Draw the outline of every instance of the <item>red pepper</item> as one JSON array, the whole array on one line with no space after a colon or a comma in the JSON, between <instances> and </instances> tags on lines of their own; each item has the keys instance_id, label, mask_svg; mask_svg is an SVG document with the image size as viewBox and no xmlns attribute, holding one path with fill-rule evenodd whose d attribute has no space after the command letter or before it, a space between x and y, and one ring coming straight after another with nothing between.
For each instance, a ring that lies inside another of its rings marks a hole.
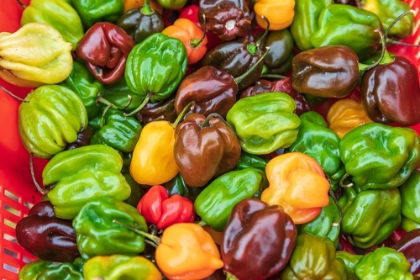
<instances>
[{"instance_id":1,"label":"red pepper","mask_svg":"<svg viewBox=\"0 0 420 280\"><path fill-rule=\"evenodd\" d=\"M163 186L157 185L149 189L149 190L142 198L136 207L144 217L148 224L155 224L158 229L164 229L176 223L186 223L194 221L195 215L193 203L188 199L177 194L169 196L166 190Z\"/></svg>"}]
</instances>

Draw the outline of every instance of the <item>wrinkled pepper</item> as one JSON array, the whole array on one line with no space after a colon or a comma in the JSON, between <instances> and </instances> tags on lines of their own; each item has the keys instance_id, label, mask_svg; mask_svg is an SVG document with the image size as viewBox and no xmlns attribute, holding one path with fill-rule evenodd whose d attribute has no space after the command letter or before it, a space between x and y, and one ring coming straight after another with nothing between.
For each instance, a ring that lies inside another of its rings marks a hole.
<instances>
[{"instance_id":1,"label":"wrinkled pepper","mask_svg":"<svg viewBox=\"0 0 420 280\"><path fill-rule=\"evenodd\" d=\"M22 87L38 87L45 84L53 84L60 83L68 77L72 69L73 60L71 54L72 44L64 41L60 33L51 26L43 23L33 23L26 24L14 33L0 32L0 77L7 82Z\"/></svg>"},{"instance_id":2,"label":"wrinkled pepper","mask_svg":"<svg viewBox=\"0 0 420 280\"><path fill-rule=\"evenodd\" d=\"M418 202L420 198L420 171L415 169L410 176L399 188L400 193L401 197L401 201L402 209L401 207L402 220L401 227L408 232L412 230L420 227L420 206Z\"/></svg>"},{"instance_id":3,"label":"wrinkled pepper","mask_svg":"<svg viewBox=\"0 0 420 280\"><path fill-rule=\"evenodd\" d=\"M271 153L280 148L286 148L293 144L296 140L300 123L300 119L294 112L296 108L296 104L292 98L285 93L272 92L270 93L265 93L241 99L235 103L233 107L228 112L226 119L234 128L237 134L243 139L240 143L243 150L249 153L259 155Z\"/></svg>"},{"instance_id":4,"label":"wrinkled pepper","mask_svg":"<svg viewBox=\"0 0 420 280\"><path fill-rule=\"evenodd\" d=\"M223 231L227 223L232 210L236 204L245 199L253 197L254 193L259 189L262 179L261 174L252 168L248 168L241 170L231 171L217 178L208 185L199 195L194 203L194 208L196 212L203 220L207 224L217 231Z\"/></svg>"},{"instance_id":5,"label":"wrinkled pepper","mask_svg":"<svg viewBox=\"0 0 420 280\"><path fill-rule=\"evenodd\" d=\"M362 255L360 255L352 254L346 251L336 251L336 257L337 259L341 259L343 261L346 268L347 274L349 280L359 280L359 279L356 275L354 270L356 265L359 261L361 259Z\"/></svg>"},{"instance_id":6,"label":"wrinkled pepper","mask_svg":"<svg viewBox=\"0 0 420 280\"><path fill-rule=\"evenodd\" d=\"M282 206L271 206L257 199L245 199L238 203L233 209L230 217L223 234L223 243L221 247L221 254L224 264L224 271L228 273L228 279L266 279L282 270L287 264L294 248L297 233L296 228L292 220L283 210Z\"/></svg>"},{"instance_id":7,"label":"wrinkled pepper","mask_svg":"<svg viewBox=\"0 0 420 280\"><path fill-rule=\"evenodd\" d=\"M42 172L43 184L48 189L52 188L48 193L48 197L54 206L54 210L57 217L65 219L73 219L84 205L94 198L103 197L112 197L118 200L124 200L128 198L130 194L130 187L121 173L123 162L119 153L112 148L104 145L91 145L61 152L52 158L47 164Z\"/></svg>"},{"instance_id":8,"label":"wrinkled pepper","mask_svg":"<svg viewBox=\"0 0 420 280\"><path fill-rule=\"evenodd\" d=\"M314 220L320 213L322 208L329 204L328 192L330 188L330 184L326 178L321 167L315 159L302 153L297 152L293 152L277 156L269 161L266 167L266 172L267 178L270 184L268 188L264 190L261 196L261 200L271 205L279 205L283 207L285 212L292 218L295 224L302 224Z\"/></svg>"},{"instance_id":9,"label":"wrinkled pepper","mask_svg":"<svg viewBox=\"0 0 420 280\"><path fill-rule=\"evenodd\" d=\"M115 22L122 14L124 10L124 4L123 0L104 0L100 1L96 0L71 0L71 4L78 13L84 25L87 29L91 27L96 23L103 21L104 22Z\"/></svg>"},{"instance_id":10,"label":"wrinkled pepper","mask_svg":"<svg viewBox=\"0 0 420 280\"><path fill-rule=\"evenodd\" d=\"M193 222L195 218L195 213L193 208L193 204L189 199L177 194L175 194L169 197L167 190L163 186L157 185L149 189L137 205L137 209L149 225L154 224L159 229L164 229L176 223L184 223Z\"/></svg>"},{"instance_id":11,"label":"wrinkled pepper","mask_svg":"<svg viewBox=\"0 0 420 280\"><path fill-rule=\"evenodd\" d=\"M267 23L262 17L266 17L270 24L269 26L269 30L281 30L285 29L291 25L293 21L295 13L294 14L295 0L288 0L284 1L280 0L273 1L267 0L256 0L253 9L255 13L257 22L259 26L265 29L267 28Z\"/></svg>"},{"instance_id":12,"label":"wrinkled pepper","mask_svg":"<svg viewBox=\"0 0 420 280\"><path fill-rule=\"evenodd\" d=\"M39 280L37 279L54 280L59 279L84 280L83 275L77 268L76 266L71 263L66 262L62 263L58 262L53 262L41 260L37 260L27 264L20 270L19 275L19 280Z\"/></svg>"},{"instance_id":13,"label":"wrinkled pepper","mask_svg":"<svg viewBox=\"0 0 420 280\"><path fill-rule=\"evenodd\" d=\"M175 96L171 96L170 98L161 101L157 103L149 103L141 110L137 113L136 117L139 122L143 125L145 125L150 122L158 120L165 120L170 122L174 122L177 117L177 113L174 106Z\"/></svg>"},{"instance_id":14,"label":"wrinkled pepper","mask_svg":"<svg viewBox=\"0 0 420 280\"><path fill-rule=\"evenodd\" d=\"M414 275L418 277L420 273L420 252L419 248L420 242L420 229L415 229L406 233L397 243L391 247L399 252L403 253L406 258L411 265L410 272Z\"/></svg>"}]
</instances>

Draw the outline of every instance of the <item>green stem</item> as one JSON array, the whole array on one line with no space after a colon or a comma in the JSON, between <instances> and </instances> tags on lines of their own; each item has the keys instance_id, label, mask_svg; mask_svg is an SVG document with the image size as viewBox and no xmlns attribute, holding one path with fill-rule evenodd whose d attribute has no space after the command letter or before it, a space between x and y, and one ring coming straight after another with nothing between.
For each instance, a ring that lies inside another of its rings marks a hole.
<instances>
[{"instance_id":1,"label":"green stem","mask_svg":"<svg viewBox=\"0 0 420 280\"><path fill-rule=\"evenodd\" d=\"M329 194L332 198L339 212L339 220L338 222L334 222L332 225L332 226L337 227L341 224L343 216L341 207L340 206L338 203L337 198L336 198L334 193L330 187L329 192Z\"/></svg>"},{"instance_id":2,"label":"green stem","mask_svg":"<svg viewBox=\"0 0 420 280\"><path fill-rule=\"evenodd\" d=\"M370 65L367 65L359 63L359 71L362 72L362 73L374 68L375 67L380 64L385 64L390 63L395 60L391 57L390 56L388 52L387 52L385 39L384 35L380 29L375 29L375 32L378 32L380 35L382 46L381 56L380 56L376 62Z\"/></svg>"},{"instance_id":3,"label":"green stem","mask_svg":"<svg viewBox=\"0 0 420 280\"><path fill-rule=\"evenodd\" d=\"M398 45L412 47L420 47L420 45L405 43L406 42L402 42L388 38L386 41L387 41L387 43Z\"/></svg>"},{"instance_id":4,"label":"green stem","mask_svg":"<svg viewBox=\"0 0 420 280\"><path fill-rule=\"evenodd\" d=\"M414 10L411 10L407 11L403 13L399 16L390 24L385 32L385 36L384 36L387 40L388 36L388 35L393 26L401 19L405 16L409 14L414 14L412 15L416 16L416 12Z\"/></svg>"},{"instance_id":5,"label":"green stem","mask_svg":"<svg viewBox=\"0 0 420 280\"><path fill-rule=\"evenodd\" d=\"M135 114L145 107L149 101L152 95L153 94L149 92L146 96L142 103L133 111L132 112L127 114L125 112L124 115L126 117L131 116Z\"/></svg>"},{"instance_id":6,"label":"green stem","mask_svg":"<svg viewBox=\"0 0 420 280\"><path fill-rule=\"evenodd\" d=\"M44 195L48 194L48 190L42 188L37 182L35 176L33 161L33 158L34 154L32 153L30 153L30 169L32 180L35 186L39 192L43 195Z\"/></svg>"},{"instance_id":7,"label":"green stem","mask_svg":"<svg viewBox=\"0 0 420 280\"><path fill-rule=\"evenodd\" d=\"M261 18L265 20L267 25L264 33L257 41L257 42L254 44L258 47L265 38L267 35L270 27L270 23L268 19L264 16L260 16L263 17Z\"/></svg>"},{"instance_id":8,"label":"green stem","mask_svg":"<svg viewBox=\"0 0 420 280\"><path fill-rule=\"evenodd\" d=\"M198 47L204 39L206 36L206 17L204 13L203 14L203 34L201 38L199 39L194 38L190 40L190 44L194 49Z\"/></svg>"},{"instance_id":9,"label":"green stem","mask_svg":"<svg viewBox=\"0 0 420 280\"><path fill-rule=\"evenodd\" d=\"M18 4L24 9L28 7L20 0L17 0Z\"/></svg>"},{"instance_id":10,"label":"green stem","mask_svg":"<svg viewBox=\"0 0 420 280\"><path fill-rule=\"evenodd\" d=\"M130 230L131 230L146 238L147 238L151 241L157 245L159 245L161 241L159 237L153 235L143 231L137 230L139 229L134 228L122 223L117 220L114 219L112 222Z\"/></svg>"},{"instance_id":11,"label":"green stem","mask_svg":"<svg viewBox=\"0 0 420 280\"><path fill-rule=\"evenodd\" d=\"M265 52L255 64L246 72L240 76L234 79L235 83L238 84L244 80L251 72L255 70L255 69L264 59L268 53L270 49L270 47L266 47L266 51Z\"/></svg>"},{"instance_id":12,"label":"green stem","mask_svg":"<svg viewBox=\"0 0 420 280\"><path fill-rule=\"evenodd\" d=\"M206 222L202 220L203 221L201 221L196 224L202 227L207 225L207 223Z\"/></svg>"},{"instance_id":13,"label":"green stem","mask_svg":"<svg viewBox=\"0 0 420 280\"><path fill-rule=\"evenodd\" d=\"M105 105L107 106L111 106L115 108L120 110L125 109L130 105L132 101L132 96L130 95L126 95L128 96L128 100L127 104L122 107L117 106L106 99L102 97L102 93L100 92L97 97L96 99L96 103L100 103Z\"/></svg>"},{"instance_id":14,"label":"green stem","mask_svg":"<svg viewBox=\"0 0 420 280\"><path fill-rule=\"evenodd\" d=\"M21 98L14 94L13 93L2 86L0 84L0 89L2 90L9 95L15 99L23 103L29 103L29 101Z\"/></svg>"},{"instance_id":15,"label":"green stem","mask_svg":"<svg viewBox=\"0 0 420 280\"><path fill-rule=\"evenodd\" d=\"M275 74L264 74L260 76L260 78L264 78L279 79L283 79L288 77L286 76Z\"/></svg>"},{"instance_id":16,"label":"green stem","mask_svg":"<svg viewBox=\"0 0 420 280\"><path fill-rule=\"evenodd\" d=\"M238 278L237 278L233 275L231 273L227 272L226 275L226 280L238 280Z\"/></svg>"},{"instance_id":17,"label":"green stem","mask_svg":"<svg viewBox=\"0 0 420 280\"><path fill-rule=\"evenodd\" d=\"M149 2L149 0L144 0L144 4L140 11L143 15L150 15L154 13L154 10L150 7Z\"/></svg>"},{"instance_id":18,"label":"green stem","mask_svg":"<svg viewBox=\"0 0 420 280\"><path fill-rule=\"evenodd\" d=\"M194 103L196 102L192 101L191 102L187 104L178 116L176 120L171 125L175 130L178 124L182 120L186 113L189 109L193 109L190 107L192 107L196 104Z\"/></svg>"},{"instance_id":19,"label":"green stem","mask_svg":"<svg viewBox=\"0 0 420 280\"><path fill-rule=\"evenodd\" d=\"M354 184L353 183L345 184L344 185L344 181L351 175L348 173L347 173L340 179L339 184L339 186L342 188L350 188L354 186Z\"/></svg>"}]
</instances>

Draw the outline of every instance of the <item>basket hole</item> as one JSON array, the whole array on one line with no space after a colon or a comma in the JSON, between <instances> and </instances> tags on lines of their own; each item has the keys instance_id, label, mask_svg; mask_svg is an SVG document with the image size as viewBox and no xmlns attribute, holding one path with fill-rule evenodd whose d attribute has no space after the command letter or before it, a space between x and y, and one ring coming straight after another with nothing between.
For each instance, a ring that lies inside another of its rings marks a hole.
<instances>
[{"instance_id":1,"label":"basket hole","mask_svg":"<svg viewBox=\"0 0 420 280\"><path fill-rule=\"evenodd\" d=\"M24 201L23 205L24 203L24 207L25 206L30 209L34 206L34 203L28 202L29 201Z\"/></svg>"},{"instance_id":2,"label":"basket hole","mask_svg":"<svg viewBox=\"0 0 420 280\"><path fill-rule=\"evenodd\" d=\"M18 258L18 253L15 252L9 249L5 248L3 249L5 250L3 250L5 254L14 258Z\"/></svg>"},{"instance_id":3,"label":"basket hole","mask_svg":"<svg viewBox=\"0 0 420 280\"><path fill-rule=\"evenodd\" d=\"M4 239L10 242L18 244L17 243L17 239L14 237L8 234L4 233L3 238Z\"/></svg>"},{"instance_id":4,"label":"basket hole","mask_svg":"<svg viewBox=\"0 0 420 280\"><path fill-rule=\"evenodd\" d=\"M13 273L16 274L18 273L18 268L10 265L6 263L3 263L3 269L5 270Z\"/></svg>"},{"instance_id":5,"label":"basket hole","mask_svg":"<svg viewBox=\"0 0 420 280\"><path fill-rule=\"evenodd\" d=\"M22 259L24 263L29 263L33 261L34 260L28 257L24 256L23 257Z\"/></svg>"},{"instance_id":6,"label":"basket hole","mask_svg":"<svg viewBox=\"0 0 420 280\"><path fill-rule=\"evenodd\" d=\"M6 225L14 229L15 227L16 229L16 223L13 222L7 219L4 219L4 225Z\"/></svg>"},{"instance_id":7,"label":"basket hole","mask_svg":"<svg viewBox=\"0 0 420 280\"><path fill-rule=\"evenodd\" d=\"M6 204L4 204L3 208L10 213L14 215L19 216L20 212L21 211L17 211L19 210L13 208Z\"/></svg>"},{"instance_id":8,"label":"basket hole","mask_svg":"<svg viewBox=\"0 0 420 280\"><path fill-rule=\"evenodd\" d=\"M11 191L5 190L5 195L11 199L17 202L19 202L19 197L10 192Z\"/></svg>"}]
</instances>

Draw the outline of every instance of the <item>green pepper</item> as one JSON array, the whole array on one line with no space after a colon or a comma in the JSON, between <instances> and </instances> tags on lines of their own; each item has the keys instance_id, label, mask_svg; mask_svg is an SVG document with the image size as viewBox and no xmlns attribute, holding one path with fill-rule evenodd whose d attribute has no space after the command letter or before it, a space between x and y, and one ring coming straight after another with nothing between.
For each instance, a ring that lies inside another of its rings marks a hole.
<instances>
[{"instance_id":1,"label":"green pepper","mask_svg":"<svg viewBox=\"0 0 420 280\"><path fill-rule=\"evenodd\" d=\"M316 112L312 111L308 111L300 116L301 123L296 141L290 146L289 151L294 152L300 152L310 156L316 160L320 165L325 173L329 178L331 183L331 187L333 190L337 188L339 180L345 173L344 165L342 164L340 156L340 139L335 132L328 128L328 125L322 116Z\"/></svg>"},{"instance_id":2,"label":"green pepper","mask_svg":"<svg viewBox=\"0 0 420 280\"><path fill-rule=\"evenodd\" d=\"M112 148L104 145L90 145L62 152L53 157L45 167L42 174L44 186L48 189L54 187L48 193L48 198L54 206L54 210L57 217L64 219L73 219L78 213L83 206L93 198L100 197L112 197L118 200L126 200L130 195L130 187L121 172L123 162L119 153Z\"/></svg>"},{"instance_id":3,"label":"green pepper","mask_svg":"<svg viewBox=\"0 0 420 280\"><path fill-rule=\"evenodd\" d=\"M324 8L318 19L319 28L313 35L311 39L312 45L316 48L323 46L342 45L350 47L358 56L362 60L373 55L380 45L380 34L374 30L383 28L380 19L374 13L364 10L359 9L350 5L333 4Z\"/></svg>"},{"instance_id":4,"label":"green pepper","mask_svg":"<svg viewBox=\"0 0 420 280\"><path fill-rule=\"evenodd\" d=\"M72 5L78 13L84 25L87 29L94 25L95 23L103 21L108 22L116 22L123 13L124 9L124 0L72 0Z\"/></svg>"},{"instance_id":5,"label":"green pepper","mask_svg":"<svg viewBox=\"0 0 420 280\"><path fill-rule=\"evenodd\" d=\"M173 10L177 10L182 8L187 2L187 0L157 0L157 1L163 8Z\"/></svg>"},{"instance_id":6,"label":"green pepper","mask_svg":"<svg viewBox=\"0 0 420 280\"><path fill-rule=\"evenodd\" d=\"M401 212L403 216L402 222L401 224L403 228L407 232L420 227L420 205L418 202L420 198L420 170L415 170L408 179L407 181L402 184L399 188L400 193L401 197L401 203L402 205Z\"/></svg>"},{"instance_id":7,"label":"green pepper","mask_svg":"<svg viewBox=\"0 0 420 280\"><path fill-rule=\"evenodd\" d=\"M21 21L21 26L33 22L38 22L47 24L52 26L62 35L63 39L73 45L73 50L75 50L78 43L83 36L84 32L81 20L78 14L70 4L62 0L31 0L30 5L25 8L22 14Z\"/></svg>"},{"instance_id":8,"label":"green pepper","mask_svg":"<svg viewBox=\"0 0 420 280\"><path fill-rule=\"evenodd\" d=\"M143 191L140 185L133 179L129 173L123 173L123 175L125 178L131 189L131 191L130 195L124 202L132 206L136 207L138 203L143 195Z\"/></svg>"},{"instance_id":9,"label":"green pepper","mask_svg":"<svg viewBox=\"0 0 420 280\"><path fill-rule=\"evenodd\" d=\"M195 212L210 226L217 231L223 231L228 221L231 212L234 206L241 201L247 198L251 198L260 186L262 179L261 174L252 168L247 168L242 170L232 171L224 174L217 178L201 192L194 203Z\"/></svg>"},{"instance_id":10,"label":"green pepper","mask_svg":"<svg viewBox=\"0 0 420 280\"><path fill-rule=\"evenodd\" d=\"M336 259L340 259L344 262L349 280L358 280L358 278L356 275L354 270L356 265L359 261L361 259L362 255L358 255L352 254L346 251L337 251L336 254Z\"/></svg>"},{"instance_id":11,"label":"green pepper","mask_svg":"<svg viewBox=\"0 0 420 280\"><path fill-rule=\"evenodd\" d=\"M104 99L105 99L119 108L124 111L131 111L135 109L140 106L146 96L138 96L130 90L124 77L114 83L104 85L104 91L102 95Z\"/></svg>"},{"instance_id":12,"label":"green pepper","mask_svg":"<svg viewBox=\"0 0 420 280\"><path fill-rule=\"evenodd\" d=\"M397 0L362 0L361 5L363 9L371 12L377 15L380 19L382 23L384 29L388 29L391 23L395 21L397 17L411 9L410 5L403 1ZM408 14L396 22L390 30L389 35L398 39L402 39L407 37L411 35L414 28L414 14Z\"/></svg>"},{"instance_id":13,"label":"green pepper","mask_svg":"<svg viewBox=\"0 0 420 280\"><path fill-rule=\"evenodd\" d=\"M338 202L342 210L343 216L341 227L341 232L351 235L353 241L355 245L361 248L368 248L381 242L387 239L392 232L397 228L401 220L401 200L399 192L397 188L382 190L368 190L358 193L355 188L346 188L343 193Z\"/></svg>"},{"instance_id":14,"label":"green pepper","mask_svg":"<svg viewBox=\"0 0 420 280\"><path fill-rule=\"evenodd\" d=\"M293 37L295 43L298 49L302 51L308 50L314 48L311 42L312 35L318 30L318 19L320 15L324 8L328 6L332 2L329 0L300 0L297 1L294 9L295 13L293 22L290 27L290 31Z\"/></svg>"},{"instance_id":15,"label":"green pepper","mask_svg":"<svg viewBox=\"0 0 420 280\"><path fill-rule=\"evenodd\" d=\"M153 263L144 257L140 256L131 257L122 255L113 255L109 256L97 256L87 261L84 270L84 276L85 280L114 279L161 279L162 275Z\"/></svg>"},{"instance_id":16,"label":"green pepper","mask_svg":"<svg viewBox=\"0 0 420 280\"><path fill-rule=\"evenodd\" d=\"M335 249L333 244L329 238L325 237L319 237L306 233L301 233L296 239L294 250L287 266L282 272L280 279L290 280L295 279L347 279L347 273L343 260L335 258Z\"/></svg>"},{"instance_id":17,"label":"green pepper","mask_svg":"<svg viewBox=\"0 0 420 280\"><path fill-rule=\"evenodd\" d=\"M279 92L271 92L248 97L238 100L228 112L226 119L233 127L238 135L243 139L240 143L243 150L249 153L259 155L271 153L280 148L286 148L293 144L297 138L300 119L294 112L296 108L296 103L288 94Z\"/></svg>"},{"instance_id":18,"label":"green pepper","mask_svg":"<svg viewBox=\"0 0 420 280\"><path fill-rule=\"evenodd\" d=\"M82 258L87 259L100 255L104 255L121 254L129 256L135 256L142 252L145 248L144 237L127 228L115 223L114 220L141 231L147 232L148 230L144 217L140 215L138 210L134 207L123 202L107 197L98 197L91 200L82 208L77 216L73 220L72 224L76 232L77 245ZM84 269L86 271L86 263Z\"/></svg>"},{"instance_id":19,"label":"green pepper","mask_svg":"<svg viewBox=\"0 0 420 280\"><path fill-rule=\"evenodd\" d=\"M399 279L403 280L414 279L412 274L410 272L411 265L407 260L403 253L399 252L392 248L386 247L381 247L376 249L372 252L365 255L360 259L355 267L355 272L358 278L362 280L381 279Z\"/></svg>"},{"instance_id":20,"label":"green pepper","mask_svg":"<svg viewBox=\"0 0 420 280\"><path fill-rule=\"evenodd\" d=\"M20 270L19 275L19 280L54 280L58 279L63 280L84 280L82 273L71 263L65 263L53 262L41 260L37 260L27 264Z\"/></svg>"},{"instance_id":21,"label":"green pepper","mask_svg":"<svg viewBox=\"0 0 420 280\"><path fill-rule=\"evenodd\" d=\"M194 203L198 196L203 190L205 188L195 187L191 187L187 185L186 184L181 174L179 173L178 175L171 180L163 184L163 185L166 189L170 197L171 195L177 194L187 198L193 202Z\"/></svg>"},{"instance_id":22,"label":"green pepper","mask_svg":"<svg viewBox=\"0 0 420 280\"><path fill-rule=\"evenodd\" d=\"M375 189L383 189L394 188L399 186L406 181L416 167L420 156L420 140L418 134L413 130L409 128L392 127L378 123L367 123L352 130L343 137L340 143L340 151L341 159L345 166L346 172L352 176L353 185L360 190Z\"/></svg>"},{"instance_id":23,"label":"green pepper","mask_svg":"<svg viewBox=\"0 0 420 280\"><path fill-rule=\"evenodd\" d=\"M323 207L321 213L313 220L305 224L297 225L298 232L301 233L305 232L311 234L315 236L324 237L328 237L333 243L336 249L338 245L338 239L340 231L340 223L339 225L340 215L339 210L333 199L330 196L329 201L329 206Z\"/></svg>"}]
</instances>

